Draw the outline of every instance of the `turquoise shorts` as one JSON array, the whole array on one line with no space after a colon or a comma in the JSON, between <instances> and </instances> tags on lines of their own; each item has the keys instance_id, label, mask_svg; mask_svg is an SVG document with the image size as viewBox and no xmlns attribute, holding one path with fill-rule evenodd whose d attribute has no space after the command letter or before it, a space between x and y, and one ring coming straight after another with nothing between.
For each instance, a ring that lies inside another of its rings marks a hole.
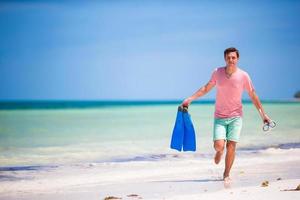
<instances>
[{"instance_id":1,"label":"turquoise shorts","mask_svg":"<svg viewBox=\"0 0 300 200\"><path fill-rule=\"evenodd\" d=\"M233 117L229 118L216 118L214 119L214 123L213 140L227 140L237 142L239 141L239 139L242 127L242 118L240 117Z\"/></svg>"}]
</instances>

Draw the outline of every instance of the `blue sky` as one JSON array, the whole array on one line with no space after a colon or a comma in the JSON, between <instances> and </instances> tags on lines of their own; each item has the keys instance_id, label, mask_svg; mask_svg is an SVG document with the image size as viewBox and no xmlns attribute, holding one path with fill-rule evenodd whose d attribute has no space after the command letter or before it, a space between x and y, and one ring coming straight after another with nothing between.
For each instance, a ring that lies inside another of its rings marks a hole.
<instances>
[{"instance_id":1,"label":"blue sky","mask_svg":"<svg viewBox=\"0 0 300 200\"><path fill-rule=\"evenodd\" d=\"M261 99L291 99L296 91L300 89L300 1L151 1L126 1L105 1L37 1L0 1L0 100L64 99L69 100L180 100L192 94L209 80L212 71L216 68L224 65L223 52L225 48L233 46L240 50L240 59L239 66L250 74L257 92ZM215 91L203 97L207 99L214 99Z\"/></svg>"}]
</instances>

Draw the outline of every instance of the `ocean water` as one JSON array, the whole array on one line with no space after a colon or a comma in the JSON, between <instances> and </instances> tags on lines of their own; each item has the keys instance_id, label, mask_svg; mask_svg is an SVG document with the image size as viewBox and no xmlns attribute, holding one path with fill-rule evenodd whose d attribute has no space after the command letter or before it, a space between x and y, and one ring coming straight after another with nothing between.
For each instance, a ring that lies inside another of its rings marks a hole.
<instances>
[{"instance_id":1,"label":"ocean water","mask_svg":"<svg viewBox=\"0 0 300 200\"><path fill-rule=\"evenodd\" d=\"M177 109L177 103L141 103L137 105L133 103L120 104L116 103L94 104L88 107L88 103L72 106L72 103L64 103L54 107L47 103L41 105L33 102L19 106L7 104L0 109L0 166L3 170L8 167L45 166L50 166L85 163L125 162L143 160L155 160L175 155L186 156L210 156L214 153L212 137L214 104L209 102L192 104L189 109L197 135L197 149L196 153L184 152L178 152L169 148L171 135L174 125ZM300 103L273 102L264 104L264 108L269 116L277 123L277 127L266 133L262 131L262 122L254 106L249 103L244 104L244 115L243 128L237 152L273 148L300 148Z\"/></svg>"}]
</instances>

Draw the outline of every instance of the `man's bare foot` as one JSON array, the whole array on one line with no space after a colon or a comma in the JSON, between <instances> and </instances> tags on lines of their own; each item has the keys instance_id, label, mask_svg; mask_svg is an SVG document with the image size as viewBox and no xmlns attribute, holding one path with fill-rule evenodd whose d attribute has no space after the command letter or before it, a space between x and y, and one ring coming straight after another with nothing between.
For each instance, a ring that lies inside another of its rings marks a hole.
<instances>
[{"instance_id":1,"label":"man's bare foot","mask_svg":"<svg viewBox=\"0 0 300 200\"><path fill-rule=\"evenodd\" d=\"M231 180L229 176L223 178L224 184L225 189L226 188L230 188L231 186Z\"/></svg>"},{"instance_id":2,"label":"man's bare foot","mask_svg":"<svg viewBox=\"0 0 300 200\"><path fill-rule=\"evenodd\" d=\"M224 177L223 180L225 182L230 182L231 180L232 179L228 176L226 177Z\"/></svg>"},{"instance_id":3,"label":"man's bare foot","mask_svg":"<svg viewBox=\"0 0 300 200\"><path fill-rule=\"evenodd\" d=\"M215 164L218 164L221 160L221 159L223 152L221 151L217 151L214 158Z\"/></svg>"}]
</instances>

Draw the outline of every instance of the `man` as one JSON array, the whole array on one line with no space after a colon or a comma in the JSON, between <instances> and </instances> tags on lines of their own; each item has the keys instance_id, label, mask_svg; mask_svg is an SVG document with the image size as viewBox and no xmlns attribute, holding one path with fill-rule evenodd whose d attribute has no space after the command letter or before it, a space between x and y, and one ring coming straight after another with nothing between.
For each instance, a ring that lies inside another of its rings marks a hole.
<instances>
[{"instance_id":1,"label":"man","mask_svg":"<svg viewBox=\"0 0 300 200\"><path fill-rule=\"evenodd\" d=\"M223 179L226 183L230 180L229 177L230 171L234 161L236 145L239 140L239 138L242 126L242 94L245 89L247 91L253 103L257 109L264 123L270 123L271 121L264 111L261 102L256 94L250 78L248 74L237 66L239 58L239 51L235 48L232 47L225 50L223 55L227 66L218 68L214 71L209 82L206 85L202 87L190 97L185 99L182 104L183 106L187 106L196 99L203 96L211 90L215 85L217 90L214 117L214 130L213 132L214 148L216 152L214 160L217 165L220 161L226 144L225 169L223 175Z\"/></svg>"}]
</instances>

